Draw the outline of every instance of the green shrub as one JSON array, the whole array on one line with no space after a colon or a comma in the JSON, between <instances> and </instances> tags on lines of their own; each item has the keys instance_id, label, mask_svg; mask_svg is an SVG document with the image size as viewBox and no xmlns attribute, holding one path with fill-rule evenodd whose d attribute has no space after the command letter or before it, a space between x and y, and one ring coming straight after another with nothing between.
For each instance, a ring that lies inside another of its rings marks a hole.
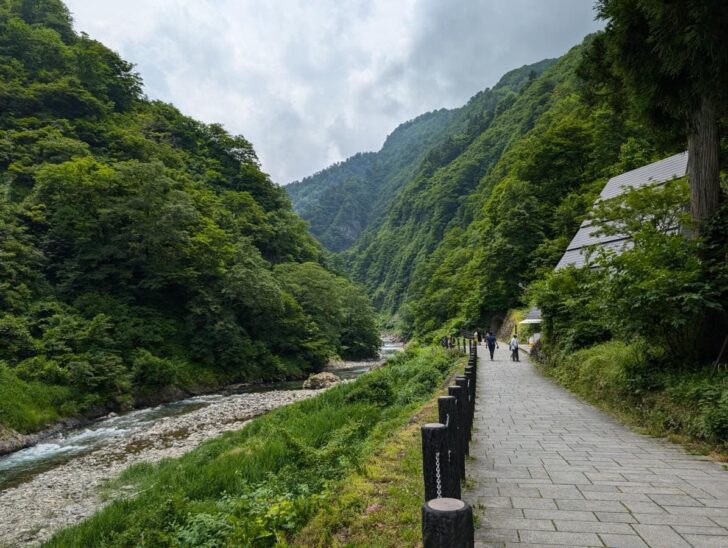
<instances>
[{"instance_id":1,"label":"green shrub","mask_svg":"<svg viewBox=\"0 0 728 548\"><path fill-rule=\"evenodd\" d=\"M714 406L709 408L705 413L703 421L706 434L709 438L715 441L722 442L728 441L728 391L724 390L721 398Z\"/></svg>"},{"instance_id":2,"label":"green shrub","mask_svg":"<svg viewBox=\"0 0 728 548\"><path fill-rule=\"evenodd\" d=\"M346 402L359 402L363 401L382 406L386 406L391 404L394 398L394 394L392 388L388 379L381 377L364 377L357 385L354 389L349 392L346 398Z\"/></svg>"},{"instance_id":3,"label":"green shrub","mask_svg":"<svg viewBox=\"0 0 728 548\"><path fill-rule=\"evenodd\" d=\"M173 384L177 381L177 365L169 359L161 358L144 349L138 349L134 354L132 360L133 375L135 384L150 386L161 386Z\"/></svg>"}]
</instances>

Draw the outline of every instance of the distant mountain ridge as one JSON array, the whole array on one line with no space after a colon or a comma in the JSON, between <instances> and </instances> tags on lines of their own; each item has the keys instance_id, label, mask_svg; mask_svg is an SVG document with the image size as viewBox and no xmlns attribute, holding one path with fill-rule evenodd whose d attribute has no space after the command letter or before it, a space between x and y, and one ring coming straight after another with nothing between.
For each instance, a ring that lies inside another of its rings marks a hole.
<instances>
[{"instance_id":1,"label":"distant mountain ridge","mask_svg":"<svg viewBox=\"0 0 728 548\"><path fill-rule=\"evenodd\" d=\"M548 59L510 71L493 88L478 92L465 106L455 109L441 109L425 113L398 126L387 138L379 152L362 152L302 180L291 183L285 187L293 203L294 210L311 225L311 231L318 240L331 251L340 252L352 246L365 230L378 226L389 203L400 188L422 168L442 160L441 154L453 153L464 134L473 133L489 123L493 116L495 105L494 96L506 92L515 92L531 78L540 74L556 60Z\"/></svg>"}]
</instances>

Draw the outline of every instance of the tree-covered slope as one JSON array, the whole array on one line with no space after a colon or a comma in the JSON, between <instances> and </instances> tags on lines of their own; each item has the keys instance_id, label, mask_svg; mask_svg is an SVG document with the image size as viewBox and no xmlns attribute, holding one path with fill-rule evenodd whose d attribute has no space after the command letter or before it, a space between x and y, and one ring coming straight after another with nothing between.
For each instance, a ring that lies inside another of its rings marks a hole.
<instances>
[{"instance_id":1,"label":"tree-covered slope","mask_svg":"<svg viewBox=\"0 0 728 548\"><path fill-rule=\"evenodd\" d=\"M293 212L286 194L262 172L251 143L217 125L206 125L183 115L171 105L147 100L133 67L94 39L74 33L67 8L60 1L3 0L0 4L0 388L0 422L28 431L61 416L131 404L135 397L153 394L170 385L192 386L235 380L269 378L317 367L333 354L358 356L371 354L379 344L369 304L354 285L326 269L320 247Z\"/></svg>"},{"instance_id":2,"label":"tree-covered slope","mask_svg":"<svg viewBox=\"0 0 728 548\"><path fill-rule=\"evenodd\" d=\"M387 206L381 224L370 227L344 256L354 278L365 284L376 305L388 315L400 314L405 331L425 334L446 325L459 326L488 325L508 308L522 304L523 288L545 270L553 268L606 177L680 150L683 145L668 134L653 133L637 122L631 110L588 99L577 74L584 46L578 46L540 73L526 66L504 77L505 84L482 93L461 110L470 109L471 117L465 131L451 135L430 151Z\"/></svg>"},{"instance_id":3,"label":"tree-covered slope","mask_svg":"<svg viewBox=\"0 0 728 548\"><path fill-rule=\"evenodd\" d=\"M402 303L410 283L413 269L437 247L452 223L467 227L470 218L464 208L467 196L476 190L481 180L493 167L509 144L531 128L535 120L548 103L553 84L547 76L540 77L541 71L552 72L553 61L547 60L537 64L520 68L509 73L492 89L479 93L461 110L460 116L464 123L438 146L431 149L398 194L388 204L383 222L367 231L347 254L348 262L354 276L366 284L377 305L387 313L395 313Z\"/></svg>"},{"instance_id":4,"label":"tree-covered slope","mask_svg":"<svg viewBox=\"0 0 728 548\"><path fill-rule=\"evenodd\" d=\"M312 234L330 250L337 252L348 248L370 224L375 223L378 215L390 197L406 179L407 174L428 149L440 141L455 117L456 112L442 109L421 116L399 126L387 139L379 152L360 153L300 181L289 184L285 188L291 198L295 211L310 223Z\"/></svg>"}]
</instances>

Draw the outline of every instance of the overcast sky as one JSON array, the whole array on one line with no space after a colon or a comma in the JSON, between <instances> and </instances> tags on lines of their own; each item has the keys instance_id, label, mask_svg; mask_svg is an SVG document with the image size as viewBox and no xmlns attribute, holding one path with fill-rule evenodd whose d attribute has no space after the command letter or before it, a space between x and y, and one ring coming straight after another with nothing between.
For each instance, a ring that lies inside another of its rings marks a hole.
<instances>
[{"instance_id":1,"label":"overcast sky","mask_svg":"<svg viewBox=\"0 0 728 548\"><path fill-rule=\"evenodd\" d=\"M137 65L149 97L171 102L184 113L207 122L221 122L230 132L242 134L253 143L265 170L281 185L303 177L360 151L379 149L386 136L400 123L429 110L460 106L479 90L493 86L505 71L546 58L559 56L600 26L594 19L592 0L126 0L65 0L75 19L77 31L85 31Z\"/></svg>"}]
</instances>

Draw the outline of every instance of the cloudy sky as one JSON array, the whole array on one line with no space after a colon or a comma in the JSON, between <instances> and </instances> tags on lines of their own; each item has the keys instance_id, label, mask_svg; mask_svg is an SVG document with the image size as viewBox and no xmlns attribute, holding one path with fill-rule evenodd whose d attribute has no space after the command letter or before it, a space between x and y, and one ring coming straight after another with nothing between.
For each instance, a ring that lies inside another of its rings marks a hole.
<instances>
[{"instance_id":1,"label":"cloudy sky","mask_svg":"<svg viewBox=\"0 0 728 548\"><path fill-rule=\"evenodd\" d=\"M599 26L594 20L591 0L107 0L65 0L75 18L77 31L85 31L137 65L149 97L174 103L183 112L207 122L221 122L230 132L242 134L253 143L265 169L281 185L303 177L362 150L378 150L386 137L399 123L432 109L460 106L479 90L492 86L506 70L562 54Z\"/></svg>"}]
</instances>

